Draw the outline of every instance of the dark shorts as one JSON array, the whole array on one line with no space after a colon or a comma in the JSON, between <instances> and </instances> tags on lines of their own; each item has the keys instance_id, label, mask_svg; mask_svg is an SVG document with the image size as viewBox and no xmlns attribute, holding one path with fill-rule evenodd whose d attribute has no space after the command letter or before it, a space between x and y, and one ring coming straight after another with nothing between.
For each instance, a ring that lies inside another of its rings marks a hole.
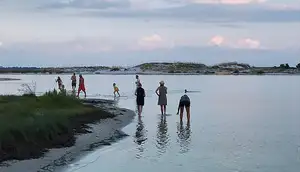
<instances>
[{"instance_id":1,"label":"dark shorts","mask_svg":"<svg viewBox=\"0 0 300 172\"><path fill-rule=\"evenodd\" d=\"M72 83L72 87L76 87L76 83Z\"/></svg>"},{"instance_id":2,"label":"dark shorts","mask_svg":"<svg viewBox=\"0 0 300 172\"><path fill-rule=\"evenodd\" d=\"M180 101L179 107L190 107L190 101L182 101L181 103Z\"/></svg>"}]
</instances>

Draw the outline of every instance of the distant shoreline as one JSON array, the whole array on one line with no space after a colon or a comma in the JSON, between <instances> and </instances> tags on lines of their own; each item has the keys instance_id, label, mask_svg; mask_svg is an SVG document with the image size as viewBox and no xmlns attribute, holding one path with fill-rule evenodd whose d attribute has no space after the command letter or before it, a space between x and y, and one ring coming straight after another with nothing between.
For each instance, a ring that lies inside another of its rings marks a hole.
<instances>
[{"instance_id":1,"label":"distant shoreline","mask_svg":"<svg viewBox=\"0 0 300 172\"><path fill-rule=\"evenodd\" d=\"M11 81L20 80L22 79L10 78L0 78L0 81Z\"/></svg>"},{"instance_id":2,"label":"distant shoreline","mask_svg":"<svg viewBox=\"0 0 300 172\"><path fill-rule=\"evenodd\" d=\"M247 76L264 75L268 76L273 75L280 75L291 76L300 75L300 71L299 73L272 73L254 74L225 74L219 73L221 74L215 73L211 74L197 73L153 73L147 72L143 73L139 72L135 73L113 73L115 72L107 73L100 73L86 72L88 73L81 72L77 72L75 73L80 73L84 75L175 75L179 76L186 75L195 75L208 76L206 75L215 76L233 76L240 75ZM54 73L50 74L40 73L7 73L5 74L12 75L70 75L73 73L69 72L71 73ZM22 79L6 78L0 78L0 81L11 81L20 80Z\"/></svg>"},{"instance_id":3,"label":"distant shoreline","mask_svg":"<svg viewBox=\"0 0 300 172\"><path fill-rule=\"evenodd\" d=\"M300 75L300 63L294 67L289 66L289 64L281 64L277 66L269 67L257 67L242 63L232 62L224 63L208 66L204 64L198 63L176 62L172 63L154 62L152 63L145 63L131 67L113 66L114 67L102 66L95 66L73 67L52 67L46 68L28 67L18 68L14 67L6 68L4 67L0 68L0 74L44 74L48 75L54 74L59 75L76 73L87 74L112 75L137 75L135 74L144 75Z\"/></svg>"}]
</instances>

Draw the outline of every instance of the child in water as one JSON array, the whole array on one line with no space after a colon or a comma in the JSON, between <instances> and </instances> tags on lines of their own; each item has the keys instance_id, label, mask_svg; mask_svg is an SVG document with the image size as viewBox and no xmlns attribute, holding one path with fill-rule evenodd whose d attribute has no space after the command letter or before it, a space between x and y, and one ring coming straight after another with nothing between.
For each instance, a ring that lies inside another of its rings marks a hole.
<instances>
[{"instance_id":1,"label":"child in water","mask_svg":"<svg viewBox=\"0 0 300 172\"><path fill-rule=\"evenodd\" d=\"M119 89L116 85L116 83L113 83L114 93L115 98L116 96L116 92L120 98Z\"/></svg>"}]
</instances>

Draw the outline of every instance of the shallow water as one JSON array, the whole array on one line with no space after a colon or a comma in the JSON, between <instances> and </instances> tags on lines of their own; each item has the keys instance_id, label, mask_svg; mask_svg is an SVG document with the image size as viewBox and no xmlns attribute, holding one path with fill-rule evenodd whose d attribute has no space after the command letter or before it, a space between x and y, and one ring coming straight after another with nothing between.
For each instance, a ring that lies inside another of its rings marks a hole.
<instances>
[{"instance_id":1,"label":"shallow water","mask_svg":"<svg viewBox=\"0 0 300 172\"><path fill-rule=\"evenodd\" d=\"M141 119L137 116L133 123L122 130L131 136L108 147L101 148L83 157L62 172L89 172L108 171L112 172L129 171L187 171L235 172L239 171L252 172L260 171L267 172L298 172L300 168L300 76L141 76L141 80L146 91L147 96L145 101L145 105ZM125 97L117 99L119 106L135 110L135 101L133 95L135 76L89 75L85 79L89 97L112 98L112 83L116 82L120 89L120 93ZM36 76L32 75L7 76L24 79L20 81L0 82L1 93L17 93L20 83L36 81L37 85L37 92L42 92L56 87L54 75ZM191 107L191 125L187 126L185 120L183 125L179 125L179 116L176 115L178 102L185 89L202 92L188 94L192 102ZM157 102L157 97L154 92L160 80L164 80L169 91L168 97L167 116L162 117ZM67 88L71 88L70 76L64 74L62 78Z\"/></svg>"}]
</instances>

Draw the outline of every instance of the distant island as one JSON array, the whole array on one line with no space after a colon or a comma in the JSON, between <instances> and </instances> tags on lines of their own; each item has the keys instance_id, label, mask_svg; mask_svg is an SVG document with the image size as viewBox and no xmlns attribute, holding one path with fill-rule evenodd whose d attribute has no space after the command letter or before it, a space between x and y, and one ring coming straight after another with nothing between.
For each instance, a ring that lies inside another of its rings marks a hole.
<instances>
[{"instance_id":1,"label":"distant island","mask_svg":"<svg viewBox=\"0 0 300 172\"><path fill-rule=\"evenodd\" d=\"M67 74L71 73L94 74L102 74L123 75L127 74L156 75L264 75L262 74L269 75L283 74L288 75L300 75L300 62L296 67L292 67L287 64L279 64L278 66L268 67L258 67L252 66L248 64L243 63L233 62L222 63L210 66L200 63L176 62L172 63L154 62L149 63L144 63L136 66L130 67L115 66L111 67L106 66L102 66L64 67L49 67L45 68L33 67L0 67L0 73L9 73L32 74Z\"/></svg>"}]
</instances>

